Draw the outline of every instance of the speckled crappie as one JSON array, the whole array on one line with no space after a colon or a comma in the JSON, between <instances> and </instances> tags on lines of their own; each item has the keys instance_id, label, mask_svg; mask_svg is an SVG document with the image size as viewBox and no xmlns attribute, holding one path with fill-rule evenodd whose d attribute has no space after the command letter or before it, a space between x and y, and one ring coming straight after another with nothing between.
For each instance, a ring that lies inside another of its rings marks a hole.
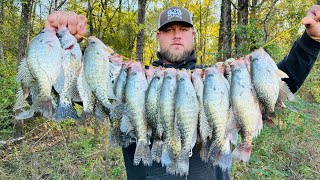
<instances>
[{"instance_id":1,"label":"speckled crappie","mask_svg":"<svg viewBox=\"0 0 320 180\"><path fill-rule=\"evenodd\" d=\"M32 39L28 45L26 59L26 63L29 71L33 79L38 90L38 92L29 111L26 111L20 114L15 118L20 119L24 119L29 118L33 116L34 112L41 112L44 117L51 119L53 114L54 109L51 95L52 91L52 86L54 85L61 70L62 58L62 49L59 41L55 31L47 28L45 28L36 36Z\"/></svg>"},{"instance_id":2,"label":"speckled crappie","mask_svg":"<svg viewBox=\"0 0 320 180\"><path fill-rule=\"evenodd\" d=\"M180 137L181 137L181 150L179 155L177 158L177 168L176 173L183 175L188 175L189 167L189 154L194 146L196 142L199 107L196 92L191 81L191 74L185 69L181 69L183 70L178 70L177 75L177 88L175 98L175 119Z\"/></svg>"},{"instance_id":3,"label":"speckled crappie","mask_svg":"<svg viewBox=\"0 0 320 180\"><path fill-rule=\"evenodd\" d=\"M232 153L232 156L237 159L240 159L245 162L248 162L251 154L252 148L252 142L254 137L257 136L262 128L262 117L261 112L259 106L259 102L252 84L249 73L246 67L244 60L239 59L231 63L232 70L231 91L231 101L235 117L240 128L241 142Z\"/></svg>"},{"instance_id":4,"label":"speckled crappie","mask_svg":"<svg viewBox=\"0 0 320 180\"><path fill-rule=\"evenodd\" d=\"M145 97L148 86L143 66L140 62L134 62L129 64L128 69L127 80L125 88L125 113L133 127L133 130L135 134L136 140L136 147L133 161L134 165L138 165L142 159L142 163L146 166L151 166L152 162L151 152L149 148L149 143L147 131L148 131L147 126L147 121L145 115Z\"/></svg>"},{"instance_id":5,"label":"speckled crappie","mask_svg":"<svg viewBox=\"0 0 320 180\"><path fill-rule=\"evenodd\" d=\"M57 31L57 35L63 50L62 70L58 79L57 86L59 87L55 87L59 94L59 102L57 110L55 115L55 119L59 121L68 117L75 119L79 119L76 111L72 104L73 98L78 96L77 83L77 78L79 74L82 64L81 60L82 54L79 44L77 43L77 39L73 36L67 28L63 28Z\"/></svg>"},{"instance_id":6,"label":"speckled crappie","mask_svg":"<svg viewBox=\"0 0 320 180\"><path fill-rule=\"evenodd\" d=\"M95 37L92 36L87 39L87 43L85 51L83 57L83 63L77 80L77 84L80 97L83 102L83 106L84 110L81 116L84 119L93 115L95 100L96 97L103 107L108 109L112 107L112 106L109 100L111 86L109 72L109 59L114 50L105 45L102 41Z\"/></svg>"},{"instance_id":7,"label":"speckled crappie","mask_svg":"<svg viewBox=\"0 0 320 180\"><path fill-rule=\"evenodd\" d=\"M221 156L225 155L230 154L231 150L230 144L229 133L227 126L229 122L230 108L230 86L228 80L224 76L224 64L220 62L215 64L215 66L211 68L207 68L205 71L204 92L204 107L207 118L211 128L213 129L213 134L209 137L212 137L212 144L209 151L209 159L214 161L218 161ZM229 158L229 162L221 163L220 165L223 169L227 168L225 164L230 164L231 160Z\"/></svg>"},{"instance_id":8,"label":"speckled crappie","mask_svg":"<svg viewBox=\"0 0 320 180\"><path fill-rule=\"evenodd\" d=\"M160 110L159 111L160 121L163 127L163 134L162 136L164 141L161 159L162 166L167 166L167 172L173 174L175 173L175 167L174 158L180 153L181 147L181 143L178 143L178 136L175 132L175 95L177 83L176 74L177 69L171 68L166 68L164 74L164 78L162 87L160 93L159 106Z\"/></svg>"},{"instance_id":9,"label":"speckled crappie","mask_svg":"<svg viewBox=\"0 0 320 180\"><path fill-rule=\"evenodd\" d=\"M147 90L146 95L146 104L145 106L147 122L148 122L148 126L151 127L153 139L154 139L152 147L152 152L151 150L153 160L157 161L159 164L161 157L162 150L163 140L162 142L163 127L160 120L160 113L159 115L160 105L159 101L160 99L160 92L162 87L164 76L164 69L162 68L157 68L152 78Z\"/></svg>"},{"instance_id":10,"label":"speckled crappie","mask_svg":"<svg viewBox=\"0 0 320 180\"><path fill-rule=\"evenodd\" d=\"M280 104L287 98L294 101L294 95L290 91L286 85L287 84L280 79L284 78L288 78L287 74L286 74L278 68L273 60L268 53L263 50L265 49L259 48L251 53L251 75L252 81L258 96L263 105L265 111L273 113L274 109L277 103Z\"/></svg>"}]
</instances>

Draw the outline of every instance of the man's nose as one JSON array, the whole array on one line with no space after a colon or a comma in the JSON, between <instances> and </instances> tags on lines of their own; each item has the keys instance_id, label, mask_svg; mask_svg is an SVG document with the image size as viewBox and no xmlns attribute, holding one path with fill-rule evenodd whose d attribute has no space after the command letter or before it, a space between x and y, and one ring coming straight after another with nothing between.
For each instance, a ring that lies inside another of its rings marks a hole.
<instances>
[{"instance_id":1,"label":"man's nose","mask_svg":"<svg viewBox=\"0 0 320 180\"><path fill-rule=\"evenodd\" d=\"M175 29L173 33L175 34L173 34L174 38L180 38L181 36L181 30L177 29L176 30Z\"/></svg>"}]
</instances>

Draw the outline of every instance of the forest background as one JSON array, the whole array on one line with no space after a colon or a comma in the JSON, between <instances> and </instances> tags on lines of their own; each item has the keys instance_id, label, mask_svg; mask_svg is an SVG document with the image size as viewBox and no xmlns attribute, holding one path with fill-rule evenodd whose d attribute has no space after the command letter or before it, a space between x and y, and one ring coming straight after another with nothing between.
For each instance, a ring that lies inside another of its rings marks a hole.
<instances>
[{"instance_id":1,"label":"forest background","mask_svg":"<svg viewBox=\"0 0 320 180\"><path fill-rule=\"evenodd\" d=\"M45 19L53 10L62 10L71 11L85 15L88 19L88 35L94 35L110 46L119 54L148 64L157 58L156 53L158 46L155 34L157 29L158 15L167 7L174 5L185 7L193 13L193 19L196 30L195 40L198 64L211 64L232 57L242 56L249 53L255 48L268 44L265 48L278 63L289 51L293 43L304 31L304 27L299 24L309 8L320 1L278 0L204 0L190 1L182 0L178 1L130 0L86 0L51 0L47 1L31 0L0 0L0 156L0 179L125 179L126 175L120 148L110 148L108 144L108 123L102 124L92 120L82 123L69 120L59 123L52 122L42 118L34 118L29 120L16 122L13 117L12 108L14 103L17 86L15 75L19 61L25 56L25 50L29 41L43 28ZM265 126L259 138L254 141L254 149L249 164L245 165L238 162L234 162L231 174L234 179L250 179L255 178L270 179L315 179L320 176L320 141L320 128L319 124L320 110L320 73L319 60L317 60L311 73L302 87L296 94L297 98L296 102L286 102L287 108L278 112L275 119L276 127ZM85 42L80 43L83 48Z\"/></svg>"}]
</instances>

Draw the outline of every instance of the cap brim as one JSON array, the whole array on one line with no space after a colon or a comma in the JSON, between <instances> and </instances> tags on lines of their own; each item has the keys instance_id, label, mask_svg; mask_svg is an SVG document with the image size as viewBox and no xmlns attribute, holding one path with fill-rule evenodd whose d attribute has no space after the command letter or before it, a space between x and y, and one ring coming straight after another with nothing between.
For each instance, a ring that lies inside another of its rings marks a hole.
<instances>
[{"instance_id":1,"label":"cap brim","mask_svg":"<svg viewBox=\"0 0 320 180\"><path fill-rule=\"evenodd\" d=\"M159 31L164 29L169 26L173 24L178 24L182 25L186 27L193 27L193 25L187 22L183 21L170 21L172 22L168 22L164 24L160 27L158 29Z\"/></svg>"}]
</instances>

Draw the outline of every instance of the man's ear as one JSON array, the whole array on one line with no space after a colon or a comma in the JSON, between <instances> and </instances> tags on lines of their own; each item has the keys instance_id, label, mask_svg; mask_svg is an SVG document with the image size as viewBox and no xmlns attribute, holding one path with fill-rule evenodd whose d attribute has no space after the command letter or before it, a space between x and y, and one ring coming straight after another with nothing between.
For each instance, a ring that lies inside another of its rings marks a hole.
<instances>
[{"instance_id":1,"label":"man's ear","mask_svg":"<svg viewBox=\"0 0 320 180\"><path fill-rule=\"evenodd\" d=\"M161 32L157 31L156 34L157 39L159 39L160 33Z\"/></svg>"}]
</instances>

